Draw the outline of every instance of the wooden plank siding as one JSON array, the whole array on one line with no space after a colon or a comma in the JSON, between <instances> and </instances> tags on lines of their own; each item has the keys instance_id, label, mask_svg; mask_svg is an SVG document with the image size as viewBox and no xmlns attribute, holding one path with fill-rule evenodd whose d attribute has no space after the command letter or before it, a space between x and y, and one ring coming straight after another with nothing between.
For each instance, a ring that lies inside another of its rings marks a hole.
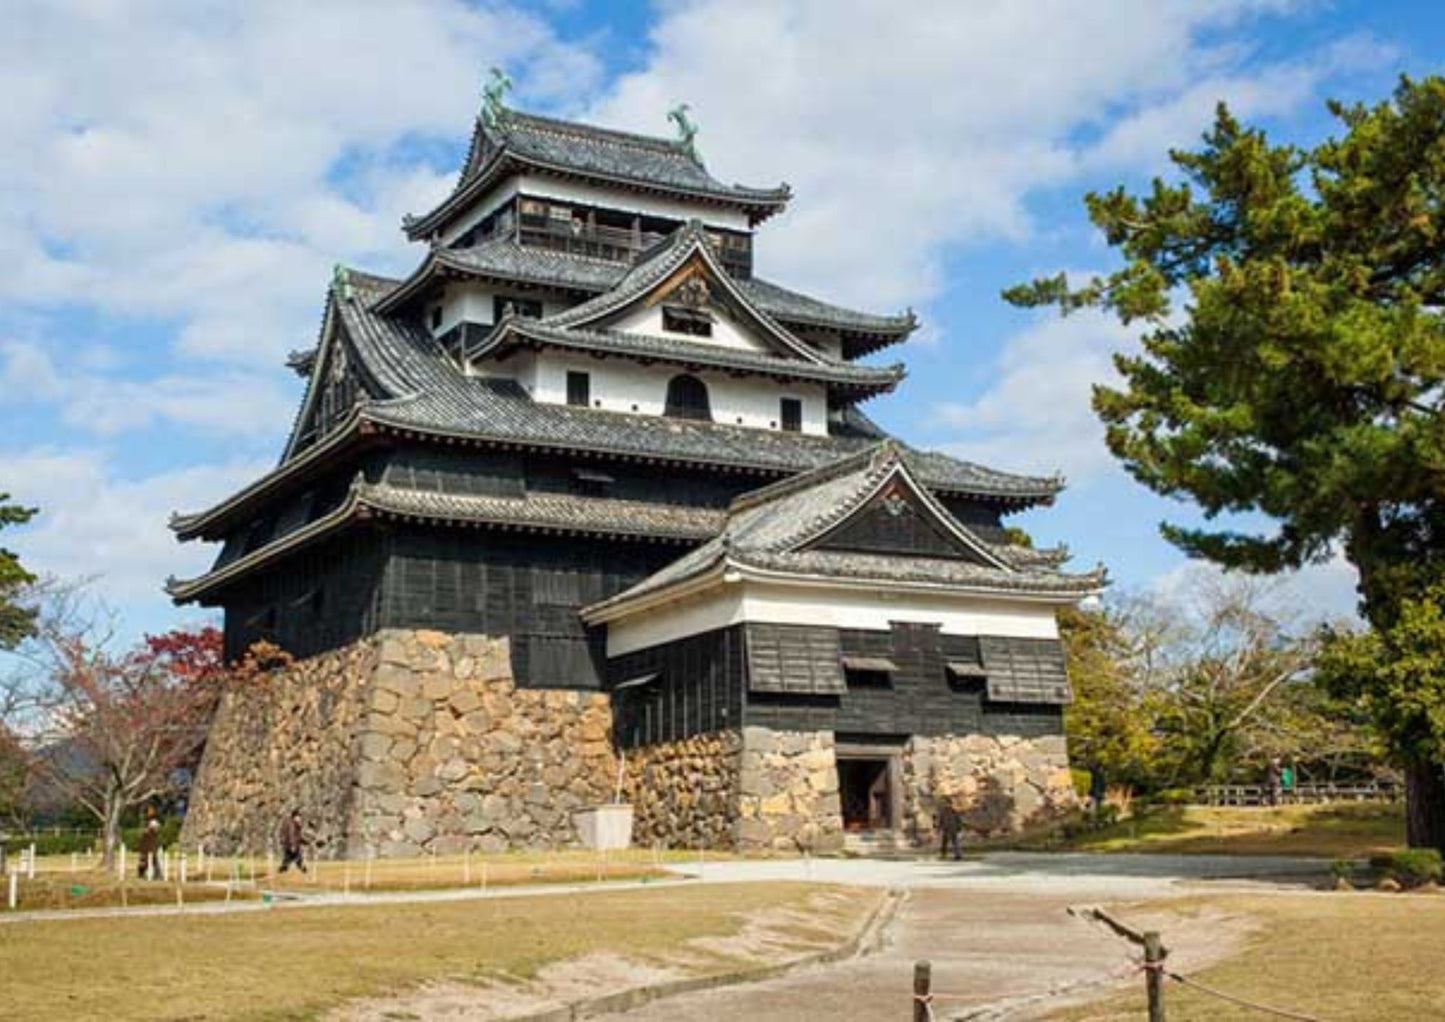
<instances>
[{"instance_id":1,"label":"wooden plank siding","mask_svg":"<svg viewBox=\"0 0 1445 1022\"><path fill-rule=\"evenodd\" d=\"M619 747L630 748L679 740L695 735L738 727L742 717L745 644L742 627L735 626L699 634L663 645L640 650L610 661L607 670L608 683L613 692L614 730ZM642 685L635 682L654 675Z\"/></svg>"}]
</instances>

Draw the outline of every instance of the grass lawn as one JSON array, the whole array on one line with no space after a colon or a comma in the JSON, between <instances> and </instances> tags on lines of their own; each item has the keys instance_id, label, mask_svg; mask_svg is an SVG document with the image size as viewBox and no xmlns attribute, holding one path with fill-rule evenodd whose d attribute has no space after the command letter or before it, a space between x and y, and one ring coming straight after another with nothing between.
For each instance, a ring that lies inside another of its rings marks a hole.
<instances>
[{"instance_id":1,"label":"grass lawn","mask_svg":"<svg viewBox=\"0 0 1445 1022\"><path fill-rule=\"evenodd\" d=\"M1244 953L1191 976L1214 988L1257 1002L1338 1022L1398 1022L1440 1018L1445 1011L1440 969L1445 938L1445 895L1431 893L1382 895L1359 893L1319 895L1233 896L1207 899L1210 907L1257 916L1265 925ZM1169 1022L1268 1019L1266 1015L1224 1002L1168 981L1165 990ZM1129 993L1048 1016L1060 1022L1132 1022L1145 1016L1142 978Z\"/></svg>"},{"instance_id":2,"label":"grass lawn","mask_svg":"<svg viewBox=\"0 0 1445 1022\"><path fill-rule=\"evenodd\" d=\"M397 992L431 980L478 981L501 976L530 977L544 964L603 950L646 962L662 960L693 938L737 934L749 912L814 905L826 894L816 935L838 940L852 931L880 896L879 892L799 883L768 884L687 886L578 895L338 908L286 909L228 915L112 918L0 925L0 1016L27 1020L200 1018L262 1020L308 1018L351 998ZM716 970L726 969L730 960L716 956Z\"/></svg>"},{"instance_id":3,"label":"grass lawn","mask_svg":"<svg viewBox=\"0 0 1445 1022\"><path fill-rule=\"evenodd\" d=\"M1276 807L1219 807L1187 806L1150 808L1103 831L1082 835L1069 846L1076 850L1210 854L1318 856L1332 858L1362 858L1405 846L1404 804L1339 803L1326 805L1292 805Z\"/></svg>"}]
</instances>

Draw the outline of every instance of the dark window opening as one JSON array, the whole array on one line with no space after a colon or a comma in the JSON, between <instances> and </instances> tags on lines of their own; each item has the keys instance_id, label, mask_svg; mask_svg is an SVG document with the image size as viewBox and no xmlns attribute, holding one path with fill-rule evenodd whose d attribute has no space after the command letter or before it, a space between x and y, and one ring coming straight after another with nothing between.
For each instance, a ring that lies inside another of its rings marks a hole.
<instances>
[{"instance_id":1,"label":"dark window opening","mask_svg":"<svg viewBox=\"0 0 1445 1022\"><path fill-rule=\"evenodd\" d=\"M800 432L802 428L802 403L800 399L792 398L782 398L780 404L780 417L783 431Z\"/></svg>"},{"instance_id":2,"label":"dark window opening","mask_svg":"<svg viewBox=\"0 0 1445 1022\"><path fill-rule=\"evenodd\" d=\"M846 684L849 689L887 689L892 687L892 675L886 671L845 668L844 672Z\"/></svg>"},{"instance_id":3,"label":"dark window opening","mask_svg":"<svg viewBox=\"0 0 1445 1022\"><path fill-rule=\"evenodd\" d=\"M664 414L669 417L711 421L711 415L707 386L695 376L684 374L672 378L668 384Z\"/></svg>"},{"instance_id":4,"label":"dark window opening","mask_svg":"<svg viewBox=\"0 0 1445 1022\"><path fill-rule=\"evenodd\" d=\"M443 312L442 306L439 305L432 308L430 316L430 326L433 331L437 330L441 327Z\"/></svg>"},{"instance_id":5,"label":"dark window opening","mask_svg":"<svg viewBox=\"0 0 1445 1022\"><path fill-rule=\"evenodd\" d=\"M590 403L590 374L586 372L570 371L567 374L567 404L571 406L589 407Z\"/></svg>"},{"instance_id":6,"label":"dark window opening","mask_svg":"<svg viewBox=\"0 0 1445 1022\"><path fill-rule=\"evenodd\" d=\"M712 316L703 310L673 307L664 307L662 311L662 324L665 331L693 336L706 337L712 336Z\"/></svg>"},{"instance_id":7,"label":"dark window opening","mask_svg":"<svg viewBox=\"0 0 1445 1022\"><path fill-rule=\"evenodd\" d=\"M498 322L508 313L526 318L542 318L542 306L540 300L497 295L493 299L493 321Z\"/></svg>"}]
</instances>

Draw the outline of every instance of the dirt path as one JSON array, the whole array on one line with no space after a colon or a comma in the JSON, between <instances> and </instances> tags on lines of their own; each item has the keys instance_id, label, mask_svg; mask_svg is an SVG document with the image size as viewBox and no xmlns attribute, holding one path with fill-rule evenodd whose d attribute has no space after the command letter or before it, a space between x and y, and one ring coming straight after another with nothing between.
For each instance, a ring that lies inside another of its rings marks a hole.
<instances>
[{"instance_id":1,"label":"dirt path","mask_svg":"<svg viewBox=\"0 0 1445 1022\"><path fill-rule=\"evenodd\" d=\"M749 914L737 934L693 939L666 956L642 961L610 953L597 953L544 966L530 981L500 975L484 986L453 982L433 983L416 992L352 1002L328 1015L330 1022L382 1022L386 1020L492 1020L526 1018L566 1011L568 1005L644 988L748 970L787 966L831 951L858 934L860 913L869 918L887 902L881 891L870 897L856 890L832 889L812 895L804 907L777 907Z\"/></svg>"},{"instance_id":2,"label":"dirt path","mask_svg":"<svg viewBox=\"0 0 1445 1022\"><path fill-rule=\"evenodd\" d=\"M828 1022L909 1018L913 964L918 958L932 961L936 1018L1028 1018L1062 1003L1061 998L1130 981L1137 974L1119 941L1067 912L1068 900L1057 897L935 889L914 891L891 925L886 946L877 954L753 984L675 997L622 1014L597 1017L615 1022L671 1022L682 1017L692 1022L738 1022L745 1019L785 1019L791 1022ZM1233 953L1250 930L1249 920L1237 918L1173 917L1164 912L1137 913L1133 921L1168 931L1174 951L1171 960L1191 969Z\"/></svg>"}]
</instances>

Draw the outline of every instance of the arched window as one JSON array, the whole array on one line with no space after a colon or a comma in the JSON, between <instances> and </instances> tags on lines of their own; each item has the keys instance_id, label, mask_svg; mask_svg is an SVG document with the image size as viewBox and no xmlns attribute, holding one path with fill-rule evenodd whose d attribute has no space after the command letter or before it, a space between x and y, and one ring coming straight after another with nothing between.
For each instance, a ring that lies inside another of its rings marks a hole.
<instances>
[{"instance_id":1,"label":"arched window","mask_svg":"<svg viewBox=\"0 0 1445 1022\"><path fill-rule=\"evenodd\" d=\"M711 421L711 416L707 389L705 384L695 376L684 374L673 377L668 384L664 414L669 417L704 420Z\"/></svg>"}]
</instances>

